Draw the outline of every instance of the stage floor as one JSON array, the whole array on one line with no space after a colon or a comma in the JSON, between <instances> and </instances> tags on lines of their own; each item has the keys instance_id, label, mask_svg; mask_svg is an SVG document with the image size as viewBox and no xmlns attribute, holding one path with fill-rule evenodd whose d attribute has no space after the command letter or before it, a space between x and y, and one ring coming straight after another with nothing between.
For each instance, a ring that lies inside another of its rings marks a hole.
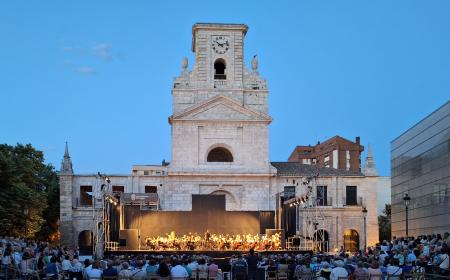
<instances>
[{"instance_id":1,"label":"stage floor","mask_svg":"<svg viewBox=\"0 0 450 280\"><path fill-rule=\"evenodd\" d=\"M214 258L228 258L234 255L236 256L240 254L245 255L249 253L248 249L244 251L236 250L228 250L224 251L212 250L168 250L164 251L148 250L132 250L120 249L118 250L112 250L105 251L105 255L109 256L132 255L161 255L165 256L169 255L205 255ZM269 250L265 251L255 251L255 253L259 253L268 255L275 254L286 254L284 253L293 254L312 254L312 251L286 250Z\"/></svg>"}]
</instances>

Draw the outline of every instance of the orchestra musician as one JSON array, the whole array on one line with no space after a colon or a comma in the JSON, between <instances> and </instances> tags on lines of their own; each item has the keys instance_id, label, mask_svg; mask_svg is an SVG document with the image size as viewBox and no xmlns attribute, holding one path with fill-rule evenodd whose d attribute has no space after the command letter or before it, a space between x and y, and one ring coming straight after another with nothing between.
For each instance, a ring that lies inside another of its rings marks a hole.
<instances>
[{"instance_id":1,"label":"orchestra musician","mask_svg":"<svg viewBox=\"0 0 450 280\"><path fill-rule=\"evenodd\" d=\"M152 237L146 236L144 245L146 245L147 249L159 251L174 250L235 250L244 251L252 249L260 251L269 250L277 250L281 249L281 235L277 233L270 236L264 235L240 234L232 235L226 234L226 235L211 233L207 230L203 236L196 233L189 232L189 234L181 236L176 235L175 231L172 231L164 236L154 236Z\"/></svg>"}]
</instances>

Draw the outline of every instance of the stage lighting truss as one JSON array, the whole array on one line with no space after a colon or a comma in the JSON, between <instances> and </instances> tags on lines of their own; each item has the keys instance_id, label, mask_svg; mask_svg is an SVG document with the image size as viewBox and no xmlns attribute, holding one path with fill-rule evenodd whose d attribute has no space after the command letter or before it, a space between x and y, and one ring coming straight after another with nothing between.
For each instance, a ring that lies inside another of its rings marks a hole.
<instances>
[{"instance_id":1,"label":"stage lighting truss","mask_svg":"<svg viewBox=\"0 0 450 280\"><path fill-rule=\"evenodd\" d=\"M306 187L306 191L301 195L290 199L284 202L284 205L288 205L290 207L296 207L296 225L298 222L298 227L300 234L293 238L300 238L301 242L299 247L293 249L310 250L319 251L325 248L328 244L325 245L324 234L324 230L326 223L326 219L324 213L323 201L321 201L320 197L314 197L314 190L318 187L319 173L308 177L303 180L302 185ZM322 198L325 194L321 194Z\"/></svg>"}]
</instances>

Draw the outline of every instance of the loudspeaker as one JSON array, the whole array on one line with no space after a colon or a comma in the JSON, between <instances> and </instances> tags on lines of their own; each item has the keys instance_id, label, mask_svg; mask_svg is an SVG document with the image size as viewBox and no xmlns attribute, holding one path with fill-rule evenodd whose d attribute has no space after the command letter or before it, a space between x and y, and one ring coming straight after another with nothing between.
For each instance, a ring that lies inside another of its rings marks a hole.
<instances>
[{"instance_id":1,"label":"loudspeaker","mask_svg":"<svg viewBox=\"0 0 450 280\"><path fill-rule=\"evenodd\" d=\"M130 250L138 250L139 248L138 234L138 230L136 229L123 229L125 230L120 230L119 234L119 238L121 244L125 243L125 248L121 248L121 249Z\"/></svg>"}]
</instances>

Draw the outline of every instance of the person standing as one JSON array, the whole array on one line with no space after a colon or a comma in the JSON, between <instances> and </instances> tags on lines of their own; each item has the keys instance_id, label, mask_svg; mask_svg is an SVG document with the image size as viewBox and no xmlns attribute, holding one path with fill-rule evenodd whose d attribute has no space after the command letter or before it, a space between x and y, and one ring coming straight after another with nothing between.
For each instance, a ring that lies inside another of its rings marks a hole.
<instances>
[{"instance_id":1,"label":"person standing","mask_svg":"<svg viewBox=\"0 0 450 280\"><path fill-rule=\"evenodd\" d=\"M249 280L253 280L251 279L257 280L257 271L258 261L258 257L254 252L254 248L250 249L249 254L246 259L247 263L248 276L247 279Z\"/></svg>"}]
</instances>

